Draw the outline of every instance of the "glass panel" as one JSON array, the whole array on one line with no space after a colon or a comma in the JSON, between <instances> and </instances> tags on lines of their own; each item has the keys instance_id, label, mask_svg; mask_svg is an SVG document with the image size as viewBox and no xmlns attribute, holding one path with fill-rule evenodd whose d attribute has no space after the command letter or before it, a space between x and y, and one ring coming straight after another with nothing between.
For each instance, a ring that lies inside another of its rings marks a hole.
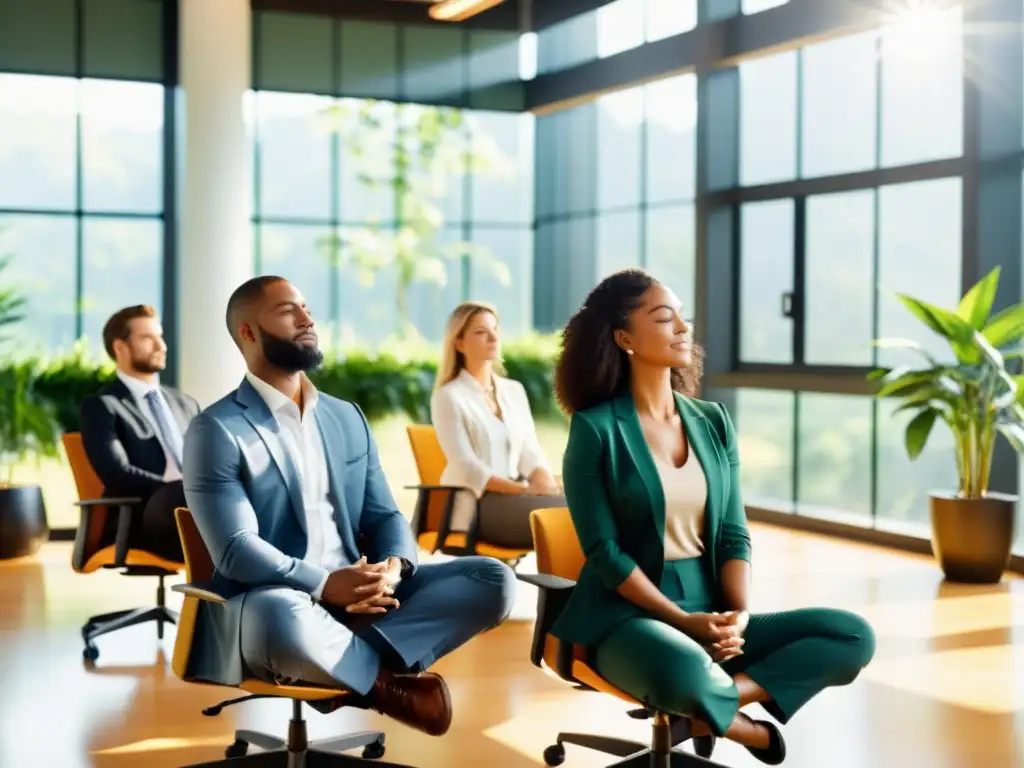
<instances>
[{"instance_id":1,"label":"glass panel","mask_svg":"<svg viewBox=\"0 0 1024 768\"><path fill-rule=\"evenodd\" d=\"M615 0L597 9L597 52L599 58L607 57L643 45L645 31L644 6L645 0Z\"/></svg>"},{"instance_id":2,"label":"glass panel","mask_svg":"<svg viewBox=\"0 0 1024 768\"><path fill-rule=\"evenodd\" d=\"M274 274L282 276L294 284L304 297L317 327L321 349L328 350L337 339L337 325L331 298L331 280L332 272L330 250L330 232L327 228L319 226L287 225L260 223L258 229L260 252L260 274Z\"/></svg>"},{"instance_id":3,"label":"glass panel","mask_svg":"<svg viewBox=\"0 0 1024 768\"><path fill-rule=\"evenodd\" d=\"M303 14L262 11L257 13L255 22L259 25L259 44L256 49L258 60L255 72L257 89L306 93L331 94L333 90L333 19Z\"/></svg>"},{"instance_id":4,"label":"glass panel","mask_svg":"<svg viewBox=\"0 0 1024 768\"><path fill-rule=\"evenodd\" d=\"M522 35L514 32L479 30L470 33L470 51L468 65L468 87L470 91L470 105L479 109L522 109L523 88L519 80L521 61Z\"/></svg>"},{"instance_id":5,"label":"glass panel","mask_svg":"<svg viewBox=\"0 0 1024 768\"><path fill-rule=\"evenodd\" d=\"M684 316L692 318L695 312L695 209L692 203L667 207L649 208L646 213L646 269L660 281L671 287L683 305Z\"/></svg>"},{"instance_id":6,"label":"glass panel","mask_svg":"<svg viewBox=\"0 0 1024 768\"><path fill-rule=\"evenodd\" d=\"M882 164L888 166L914 163L961 155L963 149L964 72L963 67L963 10L959 7L932 11L922 5L902 13L899 22L884 28L881 41L882 76Z\"/></svg>"},{"instance_id":7,"label":"glass panel","mask_svg":"<svg viewBox=\"0 0 1024 768\"><path fill-rule=\"evenodd\" d=\"M795 396L793 392L746 389L736 390L735 412L731 414L737 430L739 447L741 484L744 505L789 512L793 511L793 484Z\"/></svg>"},{"instance_id":8,"label":"glass panel","mask_svg":"<svg viewBox=\"0 0 1024 768\"><path fill-rule=\"evenodd\" d=\"M395 105L388 102L365 101L358 99L342 99L340 106L341 157L340 162L340 220L347 223L378 222L393 222L396 218L395 204L396 153L397 130Z\"/></svg>"},{"instance_id":9,"label":"glass panel","mask_svg":"<svg viewBox=\"0 0 1024 768\"><path fill-rule=\"evenodd\" d=\"M647 203L688 200L695 196L696 159L697 80L695 75L688 74L656 82L645 87L646 117L645 127L647 142L646 163Z\"/></svg>"},{"instance_id":10,"label":"glass panel","mask_svg":"<svg viewBox=\"0 0 1024 768\"><path fill-rule=\"evenodd\" d=\"M98 355L104 355L102 336L102 329L110 315L123 307L138 304L150 304L162 313L163 258L163 226L161 221L144 219L88 218L83 219L83 333L91 350Z\"/></svg>"},{"instance_id":11,"label":"glass panel","mask_svg":"<svg viewBox=\"0 0 1024 768\"><path fill-rule=\"evenodd\" d=\"M806 237L805 292L806 310L804 359L807 364L870 366L873 359L873 336L874 274L875 190L861 190L851 192L809 197L806 204Z\"/></svg>"},{"instance_id":12,"label":"glass panel","mask_svg":"<svg viewBox=\"0 0 1024 768\"><path fill-rule=\"evenodd\" d=\"M647 12L646 23L646 41L651 42L692 30L697 26L697 0L647 0L646 7Z\"/></svg>"},{"instance_id":13,"label":"glass panel","mask_svg":"<svg viewBox=\"0 0 1024 768\"><path fill-rule=\"evenodd\" d=\"M462 30L445 27L406 26L399 29L403 39L403 100L415 102L458 104L462 102L466 88Z\"/></svg>"},{"instance_id":14,"label":"glass panel","mask_svg":"<svg viewBox=\"0 0 1024 768\"><path fill-rule=\"evenodd\" d=\"M0 0L0 62L0 70L70 75L75 73L75 62L76 0L50 0L46 2L27 2L23 0Z\"/></svg>"},{"instance_id":15,"label":"glass panel","mask_svg":"<svg viewBox=\"0 0 1024 768\"><path fill-rule=\"evenodd\" d=\"M900 403L892 399L878 400L878 428L876 432L877 470L877 527L920 536L928 536L929 511L928 502L929 494L936 491L952 491L956 489L957 477L954 456L954 444L951 432L942 422L937 422L924 449L917 459L912 461L907 457L905 445L905 429L914 414L906 412L895 413Z\"/></svg>"},{"instance_id":16,"label":"glass panel","mask_svg":"<svg viewBox=\"0 0 1024 768\"><path fill-rule=\"evenodd\" d=\"M542 75L561 71L595 59L597 55L598 26L596 13L592 12L580 15L538 31L538 56L537 73Z\"/></svg>"},{"instance_id":17,"label":"glass panel","mask_svg":"<svg viewBox=\"0 0 1024 768\"><path fill-rule=\"evenodd\" d=\"M159 214L163 207L163 157L164 87L157 84L96 80L83 80L82 85L82 146L83 208L88 211L110 211Z\"/></svg>"},{"instance_id":18,"label":"glass panel","mask_svg":"<svg viewBox=\"0 0 1024 768\"><path fill-rule=\"evenodd\" d=\"M877 99L876 53L878 37L876 32L835 39L806 47L802 53L802 175L808 177L858 171L874 167L876 163Z\"/></svg>"},{"instance_id":19,"label":"glass panel","mask_svg":"<svg viewBox=\"0 0 1024 768\"><path fill-rule=\"evenodd\" d=\"M640 204L641 193L641 131L643 120L643 88L634 88L597 98L597 128L598 144L596 157L590 161L598 164L598 178L597 201L599 210Z\"/></svg>"},{"instance_id":20,"label":"glass panel","mask_svg":"<svg viewBox=\"0 0 1024 768\"><path fill-rule=\"evenodd\" d=\"M398 122L408 171L403 180L408 193L399 197L399 206L406 210L399 210L399 220L406 221L439 215L442 223L450 225L463 221L466 164L464 158L469 145L469 133L459 111L451 108L404 104L398 107ZM401 158L398 162L398 170L404 166Z\"/></svg>"},{"instance_id":21,"label":"glass panel","mask_svg":"<svg viewBox=\"0 0 1024 768\"><path fill-rule=\"evenodd\" d=\"M398 98L397 29L394 25L345 20L341 26L340 81L341 95L348 97L359 96L394 100Z\"/></svg>"},{"instance_id":22,"label":"glass panel","mask_svg":"<svg viewBox=\"0 0 1024 768\"><path fill-rule=\"evenodd\" d=\"M797 172L797 109L798 101L797 52L792 51L743 62L739 66L740 92L740 184L751 185L793 179Z\"/></svg>"},{"instance_id":23,"label":"glass panel","mask_svg":"<svg viewBox=\"0 0 1024 768\"><path fill-rule=\"evenodd\" d=\"M257 104L259 167L259 216L264 217L295 217L326 220L330 219L331 191L330 173L331 163L331 134L332 120L328 111L334 102L330 98L312 95L260 92L256 94Z\"/></svg>"},{"instance_id":24,"label":"glass panel","mask_svg":"<svg viewBox=\"0 0 1024 768\"><path fill-rule=\"evenodd\" d=\"M0 207L19 208L40 208L54 210L74 210L76 206L76 128L78 97L78 83L75 79L24 75L0 75L0 172Z\"/></svg>"},{"instance_id":25,"label":"glass panel","mask_svg":"<svg viewBox=\"0 0 1024 768\"><path fill-rule=\"evenodd\" d=\"M473 223L506 223L529 224L533 221L534 161L534 117L530 114L479 112L466 113L474 155L487 162L469 178Z\"/></svg>"},{"instance_id":26,"label":"glass panel","mask_svg":"<svg viewBox=\"0 0 1024 768\"><path fill-rule=\"evenodd\" d=\"M953 356L948 344L909 312L895 296L898 291L945 308L955 309L961 297L961 254L962 250L961 217L961 182L959 177L881 187L879 191L879 336L905 338L919 342L938 359L952 360ZM879 365L919 364L920 358L909 352L896 350L878 350Z\"/></svg>"},{"instance_id":27,"label":"glass panel","mask_svg":"<svg viewBox=\"0 0 1024 768\"><path fill-rule=\"evenodd\" d=\"M494 267L477 260L471 265L469 296L473 299L490 302L498 308L503 336L506 341L526 334L532 329L533 233L531 229L495 229L474 227L472 238L474 244L487 251L488 261L500 262L508 274L502 275L503 269ZM501 277L507 277L507 281L503 283Z\"/></svg>"},{"instance_id":28,"label":"glass panel","mask_svg":"<svg viewBox=\"0 0 1024 768\"><path fill-rule=\"evenodd\" d=\"M798 398L799 417L798 454L798 501L800 514L867 526L871 526L872 397L799 393Z\"/></svg>"},{"instance_id":29,"label":"glass panel","mask_svg":"<svg viewBox=\"0 0 1024 768\"><path fill-rule=\"evenodd\" d=\"M0 275L1 284L15 288L27 301L22 313L27 320L12 328L2 329L3 335L12 337L17 344L5 346L4 353L20 357L55 354L61 351L69 352L76 336L76 246L77 224L73 216L19 215L0 215L0 256L11 257L11 263Z\"/></svg>"},{"instance_id":30,"label":"glass panel","mask_svg":"<svg viewBox=\"0 0 1024 768\"><path fill-rule=\"evenodd\" d=\"M740 357L744 362L793 363L793 320L783 315L784 295L793 293L794 255L794 204L791 199L746 204L741 207L740 332Z\"/></svg>"},{"instance_id":31,"label":"glass panel","mask_svg":"<svg viewBox=\"0 0 1024 768\"><path fill-rule=\"evenodd\" d=\"M460 227L449 227L441 230L420 249L414 263L412 279L407 286L407 304L412 325L420 336L434 344L441 342L447 317L463 298L463 258L468 244Z\"/></svg>"},{"instance_id":32,"label":"glass panel","mask_svg":"<svg viewBox=\"0 0 1024 768\"><path fill-rule=\"evenodd\" d=\"M160 3L140 2L136 0L85 0L83 17L83 75L92 77L122 78L128 80L140 80L159 81L163 79L163 9ZM5 16L0 9L0 19Z\"/></svg>"},{"instance_id":33,"label":"glass panel","mask_svg":"<svg viewBox=\"0 0 1024 768\"><path fill-rule=\"evenodd\" d=\"M347 261L337 273L340 314L340 343L347 346L356 345L366 347L376 346L400 329L396 310L398 286L394 266L390 261L377 270L361 270L354 263ZM359 235L359 229L351 227L342 228L341 237L347 241ZM386 254L379 254L381 261Z\"/></svg>"},{"instance_id":34,"label":"glass panel","mask_svg":"<svg viewBox=\"0 0 1024 768\"><path fill-rule=\"evenodd\" d=\"M640 266L640 215L638 210L603 214L597 217L597 227L596 282L610 274L623 269Z\"/></svg>"}]
</instances>

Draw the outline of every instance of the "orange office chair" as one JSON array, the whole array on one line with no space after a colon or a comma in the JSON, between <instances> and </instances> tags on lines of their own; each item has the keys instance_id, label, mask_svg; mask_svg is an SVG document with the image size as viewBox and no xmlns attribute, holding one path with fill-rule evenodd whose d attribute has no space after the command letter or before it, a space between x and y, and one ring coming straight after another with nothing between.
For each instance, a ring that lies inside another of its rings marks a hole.
<instances>
[{"instance_id":1,"label":"orange office chair","mask_svg":"<svg viewBox=\"0 0 1024 768\"><path fill-rule=\"evenodd\" d=\"M84 643L83 657L88 661L95 661L99 654L95 641L99 636L129 627L156 621L158 640L163 638L164 624L176 624L178 614L166 607L164 579L183 570L184 563L170 561L149 552L130 546L132 518L141 511L142 499L135 497L103 497L103 484L95 472L84 449L80 433L64 433L62 440L76 484L81 512L72 555L72 568L79 573L90 573L102 568L119 569L126 576L156 576L158 580L156 606L118 611L90 617L81 630ZM115 543L104 545L112 528L116 533Z\"/></svg>"},{"instance_id":2,"label":"orange office chair","mask_svg":"<svg viewBox=\"0 0 1024 768\"><path fill-rule=\"evenodd\" d=\"M442 485L440 480L447 462L439 443L433 425L408 425L407 431L420 479L420 485L406 487L419 491L412 527L420 547L426 551L462 556L469 555L480 555L492 557L515 567L522 558L529 553L530 549L514 549L493 545L478 540L476 534L476 519L471 523L468 533L450 532L451 518L457 491L464 490L458 486Z\"/></svg>"},{"instance_id":3,"label":"orange office chair","mask_svg":"<svg viewBox=\"0 0 1024 768\"><path fill-rule=\"evenodd\" d=\"M367 765L369 761L382 768L410 768L396 764L376 761L385 753L385 734L378 731L359 732L327 740L309 743L302 708L303 701L345 698L352 695L343 690L312 686L280 685L247 678L239 687L250 695L225 701L203 710L204 716L217 716L225 707L246 701L263 698L287 698L292 700L293 710L286 740L256 731L236 730L234 742L225 750L225 760L200 764L205 767L218 766L229 767L248 763L265 767L280 766L284 768L350 768ZM173 586L171 590L185 594L172 660L172 670L184 682L209 684L203 680L192 677L189 672L189 663L200 600L222 604L226 600L214 590L210 582L214 573L213 563L190 511L186 508L178 508L175 514L184 554L187 583ZM339 753L356 748L363 748L362 758ZM254 745L267 751L248 756L249 745Z\"/></svg>"},{"instance_id":4,"label":"orange office chair","mask_svg":"<svg viewBox=\"0 0 1024 768\"><path fill-rule=\"evenodd\" d=\"M543 751L546 766L558 766L565 761L565 744L578 745L624 759L613 764L617 768L725 768L719 764L673 748L691 737L690 719L651 710L643 703L604 680L590 664L586 648L561 641L550 634L550 630L566 605L585 561L568 509L562 507L533 510L530 520L537 560L538 575L518 574L518 578L539 588L537 615L531 652L532 663L582 690L607 693L635 706L628 714L635 719L654 719L651 745L597 734L559 733L556 742Z\"/></svg>"}]
</instances>

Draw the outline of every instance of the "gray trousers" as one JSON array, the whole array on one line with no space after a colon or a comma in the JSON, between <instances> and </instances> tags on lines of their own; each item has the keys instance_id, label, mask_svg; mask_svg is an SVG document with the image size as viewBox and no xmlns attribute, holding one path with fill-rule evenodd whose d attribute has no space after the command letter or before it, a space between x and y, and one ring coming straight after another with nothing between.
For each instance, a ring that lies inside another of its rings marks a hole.
<instances>
[{"instance_id":1,"label":"gray trousers","mask_svg":"<svg viewBox=\"0 0 1024 768\"><path fill-rule=\"evenodd\" d=\"M481 498L478 505L478 519L477 540L492 545L516 549L533 549L533 543L529 520L530 513L536 509L568 506L564 495L550 496L516 495L486 492Z\"/></svg>"},{"instance_id":2,"label":"gray trousers","mask_svg":"<svg viewBox=\"0 0 1024 768\"><path fill-rule=\"evenodd\" d=\"M308 594L284 587L266 587L248 592L242 607L240 637L242 656L250 674L268 682L338 687L365 695L370 691L382 666L395 672L419 672L479 634L502 623L508 616L514 603L515 577L510 568L492 558L466 557L447 562L421 565L410 578L400 583L395 594L400 607L380 615L350 615L343 610L315 603Z\"/></svg>"}]
</instances>

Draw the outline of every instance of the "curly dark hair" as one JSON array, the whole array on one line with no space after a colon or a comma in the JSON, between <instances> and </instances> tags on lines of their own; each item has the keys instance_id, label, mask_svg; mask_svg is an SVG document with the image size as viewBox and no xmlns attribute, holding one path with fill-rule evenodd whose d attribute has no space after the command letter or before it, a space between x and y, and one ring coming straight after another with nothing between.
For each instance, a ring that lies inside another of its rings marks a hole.
<instances>
[{"instance_id":1,"label":"curly dark hair","mask_svg":"<svg viewBox=\"0 0 1024 768\"><path fill-rule=\"evenodd\" d=\"M561 333L561 350L555 366L554 381L555 396L562 409L569 414L594 406L611 399L627 389L629 384L629 363L625 351L614 342L614 331L627 329L630 313L642 305L641 297L657 280L642 269L627 269L608 276L590 292L583 305L569 320ZM673 389L687 396L696 396L703 368L703 349L694 344L691 363L687 367L671 369L671 383Z\"/></svg>"}]
</instances>

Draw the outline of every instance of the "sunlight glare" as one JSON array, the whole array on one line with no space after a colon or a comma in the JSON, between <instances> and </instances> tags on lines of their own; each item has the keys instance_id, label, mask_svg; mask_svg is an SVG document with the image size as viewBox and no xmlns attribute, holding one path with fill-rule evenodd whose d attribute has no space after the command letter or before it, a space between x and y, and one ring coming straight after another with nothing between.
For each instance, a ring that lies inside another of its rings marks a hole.
<instances>
[{"instance_id":1,"label":"sunlight glare","mask_svg":"<svg viewBox=\"0 0 1024 768\"><path fill-rule=\"evenodd\" d=\"M920 63L933 62L940 58L954 53L960 29L961 8L937 7L927 0L907 0L906 6L890 15L883 29L881 44L881 55L883 59L897 57Z\"/></svg>"}]
</instances>

